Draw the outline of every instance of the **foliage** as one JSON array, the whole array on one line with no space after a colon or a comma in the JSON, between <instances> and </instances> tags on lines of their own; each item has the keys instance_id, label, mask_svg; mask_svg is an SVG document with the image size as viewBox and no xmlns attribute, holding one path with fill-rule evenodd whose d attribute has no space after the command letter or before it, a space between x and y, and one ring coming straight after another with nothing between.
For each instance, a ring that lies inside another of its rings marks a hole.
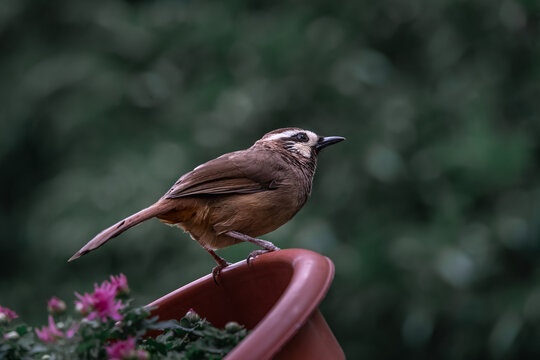
<instances>
[{"instance_id":1,"label":"foliage","mask_svg":"<svg viewBox=\"0 0 540 360\"><path fill-rule=\"evenodd\" d=\"M62 360L73 359L146 360L150 359L215 360L221 359L237 345L248 333L244 327L234 322L227 323L224 329L217 329L191 309L181 320L158 321L157 317L151 315L151 309L146 307L132 307L126 280L123 292L119 292L117 287L111 295L121 306L119 313L111 312L105 316L90 316L103 305L98 303L88 304L89 308L83 308L76 303L76 316L66 313L65 305L58 307L50 305L64 302L55 297L49 301L49 324L39 329L34 329L24 324L13 324L12 319L5 317L0 323L0 359L13 360ZM110 282L106 281L100 286L95 285L95 291L88 296L95 296L103 286L111 286ZM154 338L145 336L148 332L158 330L162 333Z\"/></svg>"}]
</instances>

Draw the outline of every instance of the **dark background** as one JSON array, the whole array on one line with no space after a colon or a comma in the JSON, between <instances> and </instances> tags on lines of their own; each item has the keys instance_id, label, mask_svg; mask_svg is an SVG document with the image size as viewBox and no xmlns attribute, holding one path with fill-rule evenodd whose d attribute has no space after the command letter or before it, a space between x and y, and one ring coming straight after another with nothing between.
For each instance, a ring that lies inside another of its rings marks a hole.
<instances>
[{"instance_id":1,"label":"dark background","mask_svg":"<svg viewBox=\"0 0 540 360\"><path fill-rule=\"evenodd\" d=\"M211 271L213 259L186 234L152 220L134 228L94 253L68 265L66 259L103 228L156 201L185 171L222 153L247 147L269 130L298 125L325 135L347 136L347 141L322 152L310 202L291 222L265 237L283 248L302 247L328 255L336 264L336 277L321 309L349 359L434 358L438 359L537 358L540 354L540 59L539 2L531 0L419 1L162 1L2 0L0 7L0 304L11 308L32 325L46 323L45 302L53 294L72 302L74 291L90 291L92 283L121 272L127 275L138 304L144 304ZM253 247L242 244L219 252L231 261L243 260Z\"/></svg>"}]
</instances>

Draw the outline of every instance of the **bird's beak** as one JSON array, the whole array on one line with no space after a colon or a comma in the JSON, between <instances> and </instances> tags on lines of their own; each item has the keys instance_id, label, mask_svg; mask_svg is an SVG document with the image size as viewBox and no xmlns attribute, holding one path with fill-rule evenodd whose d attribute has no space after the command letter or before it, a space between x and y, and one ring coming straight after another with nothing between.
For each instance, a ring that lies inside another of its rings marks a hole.
<instances>
[{"instance_id":1,"label":"bird's beak","mask_svg":"<svg viewBox=\"0 0 540 360\"><path fill-rule=\"evenodd\" d=\"M318 151L328 146L345 140L345 138L344 137L336 136L332 136L328 137L321 137L315 146L315 150Z\"/></svg>"}]
</instances>

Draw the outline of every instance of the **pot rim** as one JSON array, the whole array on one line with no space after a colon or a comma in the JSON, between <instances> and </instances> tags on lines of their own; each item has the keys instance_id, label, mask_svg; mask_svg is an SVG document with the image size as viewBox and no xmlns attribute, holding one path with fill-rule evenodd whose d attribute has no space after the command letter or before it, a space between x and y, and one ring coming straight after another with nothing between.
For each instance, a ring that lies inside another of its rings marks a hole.
<instances>
[{"instance_id":1,"label":"pot rim","mask_svg":"<svg viewBox=\"0 0 540 360\"><path fill-rule=\"evenodd\" d=\"M309 250L301 249L285 249L260 256L254 259L253 266L284 264L292 267L292 276L288 285L279 299L248 336L226 356L227 360L252 358L257 359L270 359L293 337L316 309L328 291L334 275L334 264L329 258ZM248 266L244 262L239 265Z\"/></svg>"}]
</instances>

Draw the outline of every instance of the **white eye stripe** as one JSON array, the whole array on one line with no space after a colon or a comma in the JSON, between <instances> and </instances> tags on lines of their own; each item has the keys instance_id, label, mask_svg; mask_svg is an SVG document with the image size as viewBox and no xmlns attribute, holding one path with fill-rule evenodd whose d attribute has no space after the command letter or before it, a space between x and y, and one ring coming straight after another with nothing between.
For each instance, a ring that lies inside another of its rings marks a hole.
<instances>
[{"instance_id":1,"label":"white eye stripe","mask_svg":"<svg viewBox=\"0 0 540 360\"><path fill-rule=\"evenodd\" d=\"M287 131L280 133L273 134L267 137L265 140L273 140L277 139L290 137L299 132L296 130L287 130Z\"/></svg>"},{"instance_id":2,"label":"white eye stripe","mask_svg":"<svg viewBox=\"0 0 540 360\"><path fill-rule=\"evenodd\" d=\"M302 131L296 130L289 130L279 133L273 134L265 138L264 140L274 140L283 138L287 138L299 133L300 132L304 132L308 136L310 140L315 139L317 139L317 135L314 133L310 131L306 130Z\"/></svg>"}]
</instances>

